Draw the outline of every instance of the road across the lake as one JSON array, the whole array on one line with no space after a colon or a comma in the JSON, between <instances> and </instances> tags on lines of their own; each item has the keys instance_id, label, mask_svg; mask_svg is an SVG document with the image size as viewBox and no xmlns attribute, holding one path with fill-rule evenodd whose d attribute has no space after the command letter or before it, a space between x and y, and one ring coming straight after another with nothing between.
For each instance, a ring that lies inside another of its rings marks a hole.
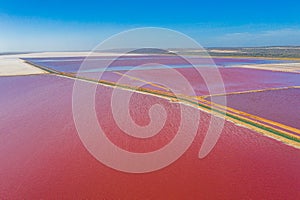
<instances>
[{"instance_id":1,"label":"road across the lake","mask_svg":"<svg viewBox=\"0 0 300 200\"><path fill-rule=\"evenodd\" d=\"M292 127L257 116L238 110L225 106L206 100L208 98L206 97L217 96L232 94L237 94L259 92L271 90L276 90L288 88L300 88L300 86L291 86L283 88L270 88L258 90L252 90L239 92L235 92L223 94L206 95L194 97L183 95L185 94L174 95L169 88L143 79L122 73L115 69L109 70L122 77L126 77L132 80L142 82L158 88L159 90L152 89L140 87L136 87L131 85L114 82L106 80L97 80L86 77L81 77L73 73L62 72L43 66L28 62L44 70L57 75L68 78L77 79L94 83L101 84L105 86L114 87L119 87L117 88L128 90L145 94L154 95L158 97L165 98L174 102L183 103L212 114L222 117L226 118L228 120L256 131L265 135L279 140L285 143L293 146L300 149L300 130L296 128ZM154 69L152 68L146 69L145 70Z\"/></svg>"}]
</instances>

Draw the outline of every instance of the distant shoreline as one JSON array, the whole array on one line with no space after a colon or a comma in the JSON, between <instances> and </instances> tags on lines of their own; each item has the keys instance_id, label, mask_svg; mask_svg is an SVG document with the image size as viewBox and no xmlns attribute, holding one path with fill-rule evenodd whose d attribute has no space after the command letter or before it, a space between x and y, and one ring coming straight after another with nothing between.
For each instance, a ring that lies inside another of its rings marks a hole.
<instances>
[{"instance_id":1,"label":"distant shoreline","mask_svg":"<svg viewBox=\"0 0 300 200\"><path fill-rule=\"evenodd\" d=\"M260 46L256 47L205 47L202 49L182 48L172 48L162 49L148 48L134 49L126 48L125 50L134 53L146 54L153 53L158 53L163 54L175 52L194 54L198 54L204 51L203 49L209 52L210 54L215 55L235 55L240 56L244 54L256 56L259 55L274 55L272 56L279 55L283 57L294 55L295 56L300 57L300 46ZM9 55L28 54L32 53L61 52L89 52L92 50L63 50L51 51L46 50L42 51L12 51L0 52L0 55ZM105 50L98 51L101 52L112 53L116 53L123 52L124 49L109 49Z\"/></svg>"}]
</instances>

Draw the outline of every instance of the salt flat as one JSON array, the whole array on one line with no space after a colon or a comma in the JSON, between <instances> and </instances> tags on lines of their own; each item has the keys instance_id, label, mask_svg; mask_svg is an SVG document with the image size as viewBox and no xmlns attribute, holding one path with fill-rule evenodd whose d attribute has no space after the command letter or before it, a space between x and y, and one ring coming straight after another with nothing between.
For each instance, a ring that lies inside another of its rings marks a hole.
<instances>
[{"instance_id":1,"label":"salt flat","mask_svg":"<svg viewBox=\"0 0 300 200\"><path fill-rule=\"evenodd\" d=\"M21 75L40 74L47 73L46 71L42 70L31 65L22 60L17 57L5 58L7 57L0 57L0 76L12 76Z\"/></svg>"},{"instance_id":2,"label":"salt flat","mask_svg":"<svg viewBox=\"0 0 300 200\"><path fill-rule=\"evenodd\" d=\"M296 63L279 63L273 64L275 63L269 64L260 64L242 65L238 65L234 67L245 68L259 69L275 71L290 72L298 72L300 69L300 63L298 62L294 62Z\"/></svg>"},{"instance_id":3,"label":"salt flat","mask_svg":"<svg viewBox=\"0 0 300 200\"><path fill-rule=\"evenodd\" d=\"M5 55L0 55L0 76L10 76L25 75L42 74L49 73L41 69L31 65L25 62L22 58L45 58L50 57L54 58L67 57L73 57L96 56L121 56L121 53L109 52L95 52L83 51L81 52L50 52L28 53L23 54ZM298 72L300 69L300 62L296 61L292 63L276 63L269 64L271 63L265 64L244 64L233 66L231 67L236 67L251 68L269 70L275 71L279 71ZM147 54L129 54L132 56L144 56Z\"/></svg>"},{"instance_id":4,"label":"salt flat","mask_svg":"<svg viewBox=\"0 0 300 200\"><path fill-rule=\"evenodd\" d=\"M38 53L28 53L24 54L4 55L0 55L0 76L11 76L24 75L43 74L48 73L48 72L33 66L25 62L24 60L20 59L25 57L28 58L33 58L54 57L79 57L91 55L91 52L42 52ZM95 56L118 56L122 54L118 53L94 52L93 52L92 55ZM133 55L140 55L138 54L130 54Z\"/></svg>"}]
</instances>

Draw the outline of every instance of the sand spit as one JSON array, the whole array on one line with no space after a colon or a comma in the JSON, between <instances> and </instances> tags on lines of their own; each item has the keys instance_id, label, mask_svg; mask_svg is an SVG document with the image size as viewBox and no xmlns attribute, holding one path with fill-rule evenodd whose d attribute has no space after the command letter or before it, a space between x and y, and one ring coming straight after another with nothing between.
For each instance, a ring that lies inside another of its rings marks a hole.
<instances>
[{"instance_id":1,"label":"sand spit","mask_svg":"<svg viewBox=\"0 0 300 200\"><path fill-rule=\"evenodd\" d=\"M42 74L49 73L41 69L31 65L27 63L23 60L20 58L35 58L56 57L78 57L87 56L91 55L91 52L42 52L38 53L29 53L23 54L5 55L1 55L0 58L0 76L10 76L27 75ZM92 56L118 56L122 55L120 53L116 53L96 52L97 53L92 53ZM141 55L139 54L129 54L132 55Z\"/></svg>"},{"instance_id":2,"label":"sand spit","mask_svg":"<svg viewBox=\"0 0 300 200\"><path fill-rule=\"evenodd\" d=\"M45 72L45 71L35 67L18 58L4 58L0 57L0 76L11 76L24 75L43 74L48 72Z\"/></svg>"}]
</instances>

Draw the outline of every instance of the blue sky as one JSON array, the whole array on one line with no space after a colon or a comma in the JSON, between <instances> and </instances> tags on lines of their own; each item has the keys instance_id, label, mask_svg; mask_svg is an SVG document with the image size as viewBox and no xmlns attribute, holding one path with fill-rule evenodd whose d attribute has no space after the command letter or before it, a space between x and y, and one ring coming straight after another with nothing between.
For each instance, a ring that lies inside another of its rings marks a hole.
<instances>
[{"instance_id":1,"label":"blue sky","mask_svg":"<svg viewBox=\"0 0 300 200\"><path fill-rule=\"evenodd\" d=\"M62 1L44 1L30 0L24 1L0 0L0 51L26 51L87 50L91 49L100 42L113 34L132 28L151 26L170 28L184 33L195 39L203 46L258 46L281 45L300 45L300 1L259 1L255 0L247 1L161 1Z\"/></svg>"}]
</instances>

